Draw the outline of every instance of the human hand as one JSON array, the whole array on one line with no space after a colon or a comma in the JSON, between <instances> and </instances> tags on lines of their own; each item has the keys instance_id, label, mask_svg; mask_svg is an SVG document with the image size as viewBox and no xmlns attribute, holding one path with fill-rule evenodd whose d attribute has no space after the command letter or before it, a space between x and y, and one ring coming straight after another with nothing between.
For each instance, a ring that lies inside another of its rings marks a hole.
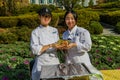
<instances>
[{"instance_id":1,"label":"human hand","mask_svg":"<svg viewBox=\"0 0 120 80\"><path fill-rule=\"evenodd\" d=\"M63 49L67 47L69 43L69 41L65 40L59 40L56 45L58 45L56 46L60 48L58 49Z\"/></svg>"},{"instance_id":2,"label":"human hand","mask_svg":"<svg viewBox=\"0 0 120 80\"><path fill-rule=\"evenodd\" d=\"M77 46L76 43L71 43L66 46L65 46L61 48L67 50L69 49Z\"/></svg>"},{"instance_id":3,"label":"human hand","mask_svg":"<svg viewBox=\"0 0 120 80\"><path fill-rule=\"evenodd\" d=\"M62 45L55 43L51 45L53 46L52 47L57 49L61 49L62 47Z\"/></svg>"}]
</instances>

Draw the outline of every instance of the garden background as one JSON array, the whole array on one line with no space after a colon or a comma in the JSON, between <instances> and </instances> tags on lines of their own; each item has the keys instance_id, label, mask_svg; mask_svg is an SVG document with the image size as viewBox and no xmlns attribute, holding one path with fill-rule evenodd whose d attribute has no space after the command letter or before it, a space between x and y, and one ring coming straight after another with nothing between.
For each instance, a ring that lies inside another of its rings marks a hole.
<instances>
[{"instance_id":1,"label":"garden background","mask_svg":"<svg viewBox=\"0 0 120 80\"><path fill-rule=\"evenodd\" d=\"M66 26L63 22L63 16L65 12L66 11L52 5L36 5L30 4L32 5L22 6L16 5L16 7L10 6L4 5L6 6L0 6L0 80L30 80L29 63L34 57L30 50L30 39L31 31L39 25L39 21L38 16L36 12L43 6L49 7L52 11L53 16L50 25L55 27L59 30L60 36L66 30ZM110 2L102 3L98 5L93 6L92 4L88 7L79 6L75 6L74 10L78 13L78 25L87 29L90 31L93 44L92 47L91 51L89 53L91 60L92 63L97 69L102 70L113 70L120 69L120 35L120 1L115 0L114 2L111 2L112 0ZM113 26L113 31L119 36L111 35L102 35L104 27L101 23L105 23Z\"/></svg>"}]
</instances>

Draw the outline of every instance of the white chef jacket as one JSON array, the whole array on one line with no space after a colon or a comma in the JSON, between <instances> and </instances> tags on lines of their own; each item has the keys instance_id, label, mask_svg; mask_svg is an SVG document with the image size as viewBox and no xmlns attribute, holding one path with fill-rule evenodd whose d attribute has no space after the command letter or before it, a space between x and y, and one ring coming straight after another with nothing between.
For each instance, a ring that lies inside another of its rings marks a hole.
<instances>
[{"instance_id":1,"label":"white chef jacket","mask_svg":"<svg viewBox=\"0 0 120 80\"><path fill-rule=\"evenodd\" d=\"M101 72L100 72L91 64L89 56L87 52L91 50L92 43L90 35L90 33L88 32L89 31L81 27L78 27L77 25L70 31L68 30L64 32L62 37L63 37L64 40L70 40L70 42L75 42L77 45L77 47L74 47L68 50L68 55L67 56L66 63L82 63L86 64L89 69L92 73L96 73L101 75Z\"/></svg>"},{"instance_id":2,"label":"white chef jacket","mask_svg":"<svg viewBox=\"0 0 120 80\"><path fill-rule=\"evenodd\" d=\"M56 52L57 54L56 49L52 48L50 48L43 53L41 54L40 52L42 48L42 46L54 43L58 41L59 39L59 37L57 29L49 26L45 27L44 28L41 24L40 26L33 30L31 34L31 45L30 43L31 49L33 54L36 55L35 64L33 65L32 74L32 80L40 80L40 77L41 65L48 65L59 64L59 60L56 54Z\"/></svg>"}]
</instances>

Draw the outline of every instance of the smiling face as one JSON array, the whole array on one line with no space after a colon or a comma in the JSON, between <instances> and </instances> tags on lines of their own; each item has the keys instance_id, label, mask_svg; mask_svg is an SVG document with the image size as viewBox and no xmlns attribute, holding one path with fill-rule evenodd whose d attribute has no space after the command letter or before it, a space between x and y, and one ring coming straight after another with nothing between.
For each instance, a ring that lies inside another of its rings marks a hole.
<instances>
[{"instance_id":1,"label":"smiling face","mask_svg":"<svg viewBox=\"0 0 120 80\"><path fill-rule=\"evenodd\" d=\"M49 26L47 25L49 24L51 20L51 16L49 15L42 15L38 18L40 18L40 21L41 25L45 26Z\"/></svg>"},{"instance_id":2,"label":"smiling face","mask_svg":"<svg viewBox=\"0 0 120 80\"><path fill-rule=\"evenodd\" d=\"M65 18L65 22L68 27L69 30L74 29L72 28L76 25L76 21L72 13L68 13Z\"/></svg>"}]
</instances>

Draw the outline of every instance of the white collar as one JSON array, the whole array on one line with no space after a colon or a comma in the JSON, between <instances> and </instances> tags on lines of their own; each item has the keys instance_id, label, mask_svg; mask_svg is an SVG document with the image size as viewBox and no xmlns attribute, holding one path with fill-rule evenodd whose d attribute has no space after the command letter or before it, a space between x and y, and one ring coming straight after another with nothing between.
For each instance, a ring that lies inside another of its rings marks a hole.
<instances>
[{"instance_id":1,"label":"white collar","mask_svg":"<svg viewBox=\"0 0 120 80\"><path fill-rule=\"evenodd\" d=\"M75 34L75 33L77 29L77 25L75 25L71 31L69 29L68 32L70 34Z\"/></svg>"},{"instance_id":2,"label":"white collar","mask_svg":"<svg viewBox=\"0 0 120 80\"><path fill-rule=\"evenodd\" d=\"M45 27L46 26L41 25L38 27L46 29L49 28L49 25Z\"/></svg>"}]
</instances>

